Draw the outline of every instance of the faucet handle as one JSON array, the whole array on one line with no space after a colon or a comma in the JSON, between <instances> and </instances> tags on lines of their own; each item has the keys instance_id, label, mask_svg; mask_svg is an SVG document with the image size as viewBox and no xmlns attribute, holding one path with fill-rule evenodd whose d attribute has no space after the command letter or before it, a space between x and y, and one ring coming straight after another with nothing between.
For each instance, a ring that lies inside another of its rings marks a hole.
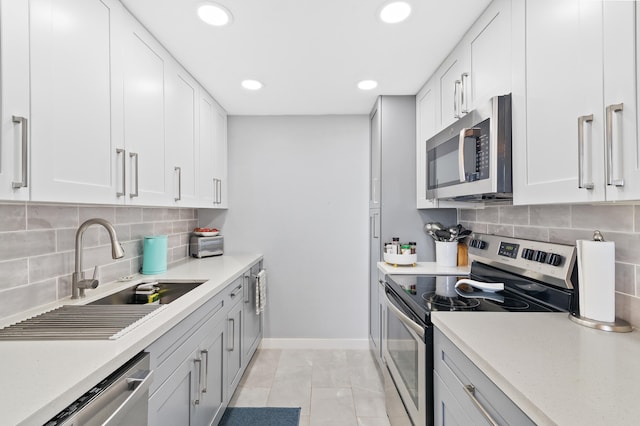
<instances>
[{"instance_id":1,"label":"faucet handle","mask_svg":"<svg viewBox=\"0 0 640 426\"><path fill-rule=\"evenodd\" d=\"M92 279L95 280L97 280L98 270L98 266L97 264L94 268Z\"/></svg>"}]
</instances>

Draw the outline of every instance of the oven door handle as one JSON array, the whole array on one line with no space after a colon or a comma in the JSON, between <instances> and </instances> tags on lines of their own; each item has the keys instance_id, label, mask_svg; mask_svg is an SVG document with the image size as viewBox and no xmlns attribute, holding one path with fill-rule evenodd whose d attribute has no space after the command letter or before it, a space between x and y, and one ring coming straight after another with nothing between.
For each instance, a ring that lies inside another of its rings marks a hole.
<instances>
[{"instance_id":1,"label":"oven door handle","mask_svg":"<svg viewBox=\"0 0 640 426\"><path fill-rule=\"evenodd\" d=\"M471 175L471 179L468 179L465 167L465 154L464 150L465 144L465 139L468 137L472 137L476 139L476 140L480 138L481 134L481 128L464 128L460 131L459 136L458 155L459 181L462 183L469 181L475 180L477 177L477 171L474 171Z\"/></svg>"},{"instance_id":2,"label":"oven door handle","mask_svg":"<svg viewBox=\"0 0 640 426\"><path fill-rule=\"evenodd\" d=\"M421 340L424 340L425 332L424 328L412 320L396 306L385 292L385 297L387 305L398 319L405 325L413 331L419 336Z\"/></svg>"}]
</instances>

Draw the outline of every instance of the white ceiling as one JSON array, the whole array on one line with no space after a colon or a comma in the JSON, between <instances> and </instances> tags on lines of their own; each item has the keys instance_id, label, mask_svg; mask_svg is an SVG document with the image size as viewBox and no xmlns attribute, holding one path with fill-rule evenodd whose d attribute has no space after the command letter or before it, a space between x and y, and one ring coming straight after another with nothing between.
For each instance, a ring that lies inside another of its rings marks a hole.
<instances>
[{"instance_id":1,"label":"white ceiling","mask_svg":"<svg viewBox=\"0 0 640 426\"><path fill-rule=\"evenodd\" d=\"M174 56L209 92L231 115L362 114L368 114L378 95L416 94L424 83L491 0L408 0L414 10L408 20L399 24L385 24L378 20L377 13L386 0L215 0L233 13L233 23L225 27L212 27L197 19L196 8L203 0L120 0ZM239 85L243 79L257 79L265 84L261 91L248 91ZM357 89L356 82L366 79L378 80L378 88L366 92Z\"/></svg>"}]
</instances>

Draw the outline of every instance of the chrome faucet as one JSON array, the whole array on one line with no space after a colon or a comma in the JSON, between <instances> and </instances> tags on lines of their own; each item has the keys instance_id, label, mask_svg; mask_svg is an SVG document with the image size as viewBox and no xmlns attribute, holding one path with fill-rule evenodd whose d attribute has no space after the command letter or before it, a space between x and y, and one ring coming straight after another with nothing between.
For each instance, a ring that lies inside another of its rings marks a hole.
<instances>
[{"instance_id":1,"label":"chrome faucet","mask_svg":"<svg viewBox=\"0 0 640 426\"><path fill-rule=\"evenodd\" d=\"M112 224L106 220L99 218L88 219L88 220L81 224L76 233L75 242L75 271L72 277L72 299L77 299L85 296L84 290L88 288L96 288L100 282L96 278L97 270L98 266L95 267L92 279L85 279L82 264L83 234L88 227L95 224L102 225L107 231L109 235L112 249L112 258L116 259L124 257L124 251L117 238L116 232Z\"/></svg>"}]
</instances>

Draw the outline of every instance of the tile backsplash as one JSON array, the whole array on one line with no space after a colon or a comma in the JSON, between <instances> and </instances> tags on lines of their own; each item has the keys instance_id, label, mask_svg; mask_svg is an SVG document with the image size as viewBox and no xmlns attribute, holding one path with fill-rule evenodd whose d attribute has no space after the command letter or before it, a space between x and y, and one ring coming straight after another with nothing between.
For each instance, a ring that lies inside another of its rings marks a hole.
<instances>
[{"instance_id":1,"label":"tile backsplash","mask_svg":"<svg viewBox=\"0 0 640 426\"><path fill-rule=\"evenodd\" d=\"M615 242L616 250L616 316L628 321L635 327L640 327L640 205L547 205L525 206L499 206L476 210L466 209L458 209L458 219L463 226L478 232L575 245L577 239L591 239L596 228L602 232L606 240Z\"/></svg>"},{"instance_id":2,"label":"tile backsplash","mask_svg":"<svg viewBox=\"0 0 640 426\"><path fill-rule=\"evenodd\" d=\"M120 277L139 272L142 262L143 237L153 235L168 235L168 263L176 262L188 256L188 244L190 232L197 224L197 209L187 208L161 208L38 204L24 203L0 203L0 319L71 295L71 275L75 266L75 236L77 228L86 220L92 218L103 218L112 223L125 252L124 258L115 260L111 258L110 240L106 231L102 226L90 226L83 235L83 267L89 275L98 264L98 278L103 283L113 281Z\"/></svg>"}]
</instances>

